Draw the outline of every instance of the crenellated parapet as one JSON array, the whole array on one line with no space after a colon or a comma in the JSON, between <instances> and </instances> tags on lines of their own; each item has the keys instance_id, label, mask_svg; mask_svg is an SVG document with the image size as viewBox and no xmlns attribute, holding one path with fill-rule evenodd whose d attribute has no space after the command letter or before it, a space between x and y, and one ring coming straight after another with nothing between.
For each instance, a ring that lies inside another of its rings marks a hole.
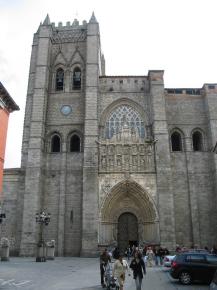
<instances>
[{"instance_id":1,"label":"crenellated parapet","mask_svg":"<svg viewBox=\"0 0 217 290\"><path fill-rule=\"evenodd\" d=\"M56 28L55 23L52 23L53 30L52 43L55 44L70 42L75 42L84 41L86 40L87 32L87 22L85 21L84 20L81 26L76 18L72 23L68 22L67 22L65 26L63 26L62 22L59 22L57 27Z\"/></svg>"}]
</instances>

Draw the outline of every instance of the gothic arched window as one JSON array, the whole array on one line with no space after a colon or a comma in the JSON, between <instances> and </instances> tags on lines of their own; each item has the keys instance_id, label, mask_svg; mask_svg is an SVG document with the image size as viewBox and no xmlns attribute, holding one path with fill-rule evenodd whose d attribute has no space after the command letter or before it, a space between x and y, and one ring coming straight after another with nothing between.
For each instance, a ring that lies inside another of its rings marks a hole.
<instances>
[{"instance_id":1,"label":"gothic arched window","mask_svg":"<svg viewBox=\"0 0 217 290\"><path fill-rule=\"evenodd\" d=\"M52 136L51 139L51 151L52 153L56 153L60 152L61 146L60 137L56 134Z\"/></svg>"},{"instance_id":2,"label":"gothic arched window","mask_svg":"<svg viewBox=\"0 0 217 290\"><path fill-rule=\"evenodd\" d=\"M195 131L192 135L192 141L193 147L193 151L203 151L203 140L202 133L199 131Z\"/></svg>"},{"instance_id":3,"label":"gothic arched window","mask_svg":"<svg viewBox=\"0 0 217 290\"><path fill-rule=\"evenodd\" d=\"M81 150L81 146L80 137L78 135L74 134L70 139L70 152L80 152Z\"/></svg>"},{"instance_id":4,"label":"gothic arched window","mask_svg":"<svg viewBox=\"0 0 217 290\"><path fill-rule=\"evenodd\" d=\"M81 87L81 71L79 67L76 67L73 72L73 89L80 89Z\"/></svg>"},{"instance_id":5,"label":"gothic arched window","mask_svg":"<svg viewBox=\"0 0 217 290\"><path fill-rule=\"evenodd\" d=\"M106 130L105 134L107 139L109 139L113 137L113 135L120 133L124 126L126 126L130 128L132 132L138 134L140 138L144 138L145 136L145 131L144 122L141 117L139 113L133 108L131 106L127 105L124 104L119 106L114 109L107 120L106 125Z\"/></svg>"},{"instance_id":6,"label":"gothic arched window","mask_svg":"<svg viewBox=\"0 0 217 290\"><path fill-rule=\"evenodd\" d=\"M62 68L58 68L60 69L57 69L56 74L56 90L59 91L63 90L64 84L64 70Z\"/></svg>"},{"instance_id":7,"label":"gothic arched window","mask_svg":"<svg viewBox=\"0 0 217 290\"><path fill-rule=\"evenodd\" d=\"M173 132L171 135L171 143L172 151L182 151L182 141L181 134L178 132Z\"/></svg>"}]
</instances>

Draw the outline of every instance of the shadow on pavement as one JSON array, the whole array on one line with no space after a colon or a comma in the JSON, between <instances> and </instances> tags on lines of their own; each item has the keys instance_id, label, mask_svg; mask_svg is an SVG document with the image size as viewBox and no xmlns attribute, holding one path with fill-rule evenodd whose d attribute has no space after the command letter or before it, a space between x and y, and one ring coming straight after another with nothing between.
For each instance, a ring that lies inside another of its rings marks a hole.
<instances>
[{"instance_id":1,"label":"shadow on pavement","mask_svg":"<svg viewBox=\"0 0 217 290\"><path fill-rule=\"evenodd\" d=\"M91 287L79 288L73 290L92 290L103 289L101 286L97 285L98 286Z\"/></svg>"}]
</instances>

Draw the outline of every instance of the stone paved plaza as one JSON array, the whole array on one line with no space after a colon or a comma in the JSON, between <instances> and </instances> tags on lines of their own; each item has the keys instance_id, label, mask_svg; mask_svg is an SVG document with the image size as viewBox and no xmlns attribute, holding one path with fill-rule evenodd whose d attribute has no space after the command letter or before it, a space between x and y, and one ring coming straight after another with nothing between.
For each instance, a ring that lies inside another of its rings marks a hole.
<instances>
[{"instance_id":1,"label":"stone paved plaza","mask_svg":"<svg viewBox=\"0 0 217 290\"><path fill-rule=\"evenodd\" d=\"M33 258L11 258L9 262L1 262L0 267L0 290L7 290L17 289L30 290L93 290L102 289L100 285L99 266L99 260L95 258L76 258L57 258L53 261L48 261L44 263L36 263ZM183 289L188 290L208 290L208 285L201 285L183 286L174 280L172 280L169 276L168 270L163 267L155 267L153 268L147 268L147 274L144 279L143 290L179 290ZM124 290L135 290L134 280L130 277L127 277L126 286Z\"/></svg>"}]
</instances>

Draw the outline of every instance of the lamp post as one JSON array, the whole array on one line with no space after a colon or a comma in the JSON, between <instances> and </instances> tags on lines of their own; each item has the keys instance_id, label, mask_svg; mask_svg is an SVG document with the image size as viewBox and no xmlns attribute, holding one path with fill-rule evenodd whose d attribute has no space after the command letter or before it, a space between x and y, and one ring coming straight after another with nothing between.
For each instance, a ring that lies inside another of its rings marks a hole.
<instances>
[{"instance_id":1,"label":"lamp post","mask_svg":"<svg viewBox=\"0 0 217 290\"><path fill-rule=\"evenodd\" d=\"M0 224L2 224L4 218L5 219L6 218L6 214L3 212L2 207L3 202L0 202Z\"/></svg>"},{"instance_id":2,"label":"lamp post","mask_svg":"<svg viewBox=\"0 0 217 290\"><path fill-rule=\"evenodd\" d=\"M46 257L45 252L46 246L45 248L45 243L43 235L43 230L44 226L47 226L50 222L50 213L46 213L45 211L41 211L40 213L36 213L35 219L37 224L41 225L40 226L40 236L39 241L37 247L37 253L36 262L46 262Z\"/></svg>"},{"instance_id":3,"label":"lamp post","mask_svg":"<svg viewBox=\"0 0 217 290\"><path fill-rule=\"evenodd\" d=\"M0 225L2 223L4 218L6 218L6 214L1 212L1 208L0 210Z\"/></svg>"}]
</instances>

